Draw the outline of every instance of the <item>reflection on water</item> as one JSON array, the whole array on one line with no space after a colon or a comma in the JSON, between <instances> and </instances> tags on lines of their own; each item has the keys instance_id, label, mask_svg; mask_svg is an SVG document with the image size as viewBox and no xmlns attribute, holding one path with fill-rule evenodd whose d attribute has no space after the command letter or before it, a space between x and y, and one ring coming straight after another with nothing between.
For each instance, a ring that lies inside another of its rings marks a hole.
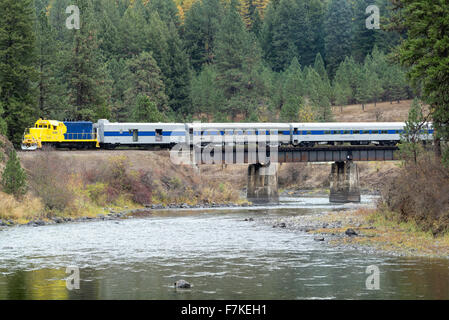
<instances>
[{"instance_id":1,"label":"reflection on water","mask_svg":"<svg viewBox=\"0 0 449 320\"><path fill-rule=\"evenodd\" d=\"M302 215L329 210L348 208L354 205L330 206L326 198L284 198L280 206L259 208L214 210L175 210L162 212L146 218L58 225L39 227L14 227L0 232L0 299L320 299L324 298L351 299L449 299L448 273L449 261L436 259L402 258L363 254L357 251L332 248L324 243L314 241L312 235L276 228L257 222L260 217L283 215ZM377 265L380 270L380 291L366 290L366 269L370 265ZM66 290L66 266L78 266L80 270L80 290ZM173 282L183 278L193 284L192 289L179 291L173 290ZM365 205L373 199L364 196ZM242 221L253 216L254 222Z\"/></svg>"}]
</instances>

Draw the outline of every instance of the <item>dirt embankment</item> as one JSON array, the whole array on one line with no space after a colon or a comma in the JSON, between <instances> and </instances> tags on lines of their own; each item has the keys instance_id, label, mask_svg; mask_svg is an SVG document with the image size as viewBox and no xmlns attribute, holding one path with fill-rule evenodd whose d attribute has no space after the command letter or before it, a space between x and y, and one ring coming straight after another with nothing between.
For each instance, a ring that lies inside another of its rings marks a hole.
<instances>
[{"instance_id":1,"label":"dirt embankment","mask_svg":"<svg viewBox=\"0 0 449 320\"><path fill-rule=\"evenodd\" d=\"M168 151L153 151L123 150L109 151L101 150L99 151L54 151L55 161L67 162L73 173L80 174L97 169L105 165L112 159L119 157L126 157L128 168L133 171L151 171L153 180L167 180L166 176L171 175L187 185L198 185L203 184L213 187L222 184L227 184L244 196L247 180L247 171L248 165L244 164L232 165L202 165L198 167L187 165L180 165L172 164ZM278 174L279 178L279 185L280 189L306 190L329 189L329 176L331 168L331 163L289 163L280 165ZM366 192L374 192L380 189L385 176L395 174L400 163L396 161L380 162L358 162L361 188ZM19 155L23 163L28 167L41 156L39 152L20 152Z\"/></svg>"}]
</instances>

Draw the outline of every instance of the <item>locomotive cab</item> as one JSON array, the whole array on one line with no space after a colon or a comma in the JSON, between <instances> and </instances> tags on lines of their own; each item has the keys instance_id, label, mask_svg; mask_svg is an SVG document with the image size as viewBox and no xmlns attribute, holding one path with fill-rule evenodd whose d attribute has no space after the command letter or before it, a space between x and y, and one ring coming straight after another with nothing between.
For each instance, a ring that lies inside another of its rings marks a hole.
<instances>
[{"instance_id":1,"label":"locomotive cab","mask_svg":"<svg viewBox=\"0 0 449 320\"><path fill-rule=\"evenodd\" d=\"M48 120L38 119L33 128L27 128L24 133L22 144L21 146L22 150L35 150L42 147L42 142L55 142L59 141L64 138L64 134L66 131L66 126L61 122L52 120Z\"/></svg>"}]
</instances>

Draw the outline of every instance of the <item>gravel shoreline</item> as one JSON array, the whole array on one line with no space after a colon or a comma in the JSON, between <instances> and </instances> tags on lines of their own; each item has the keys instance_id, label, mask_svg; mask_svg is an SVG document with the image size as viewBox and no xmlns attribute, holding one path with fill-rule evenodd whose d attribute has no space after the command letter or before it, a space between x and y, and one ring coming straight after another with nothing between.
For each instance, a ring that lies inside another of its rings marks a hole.
<instances>
[{"instance_id":1,"label":"gravel shoreline","mask_svg":"<svg viewBox=\"0 0 449 320\"><path fill-rule=\"evenodd\" d=\"M449 245L442 240L425 238L419 234L409 233L397 227L379 227L364 214L360 214L357 210L347 210L343 211L328 211L317 214L291 216L256 219L254 221L277 228L285 229L287 231L309 234L314 240L338 249L360 251L367 254L379 254L397 257L410 257L449 258Z\"/></svg>"},{"instance_id":2,"label":"gravel shoreline","mask_svg":"<svg viewBox=\"0 0 449 320\"><path fill-rule=\"evenodd\" d=\"M16 221L10 220L4 220L0 219L0 230L10 227L17 226L28 226L35 227L65 223L98 221L119 220L150 215L154 212L168 210L193 209L208 209L215 208L219 209L234 208L247 208L260 206L247 203L237 204L233 203L221 204L215 203L191 205L185 203L183 204L170 204L166 205L160 204L156 204L148 205L143 208L121 210L119 211L109 208L104 208L103 210L109 213L99 214L95 216L69 217L53 217L46 219L36 219L24 224L17 223ZM270 206L268 203L263 206Z\"/></svg>"}]
</instances>

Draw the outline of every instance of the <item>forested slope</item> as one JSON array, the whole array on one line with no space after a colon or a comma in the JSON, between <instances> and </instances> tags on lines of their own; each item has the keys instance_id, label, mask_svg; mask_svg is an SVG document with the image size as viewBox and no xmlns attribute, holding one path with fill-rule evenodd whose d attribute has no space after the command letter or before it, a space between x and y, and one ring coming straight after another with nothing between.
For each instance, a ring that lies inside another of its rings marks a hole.
<instances>
[{"instance_id":1,"label":"forested slope","mask_svg":"<svg viewBox=\"0 0 449 320\"><path fill-rule=\"evenodd\" d=\"M388 55L401 38L401 33L385 31L389 14L387 0L375 0L382 13L381 29L367 29L365 8L374 1L350 0L152 0L5 0L0 3L0 98L0 130L16 143L20 140L24 129L39 117L57 119L74 118L94 121L100 118L122 121L189 121L195 119L222 121L333 121L331 106L405 99L414 95L407 84L404 69L392 62ZM66 23L74 12L66 10L71 4L80 8L80 29L68 29Z\"/></svg>"}]
</instances>

